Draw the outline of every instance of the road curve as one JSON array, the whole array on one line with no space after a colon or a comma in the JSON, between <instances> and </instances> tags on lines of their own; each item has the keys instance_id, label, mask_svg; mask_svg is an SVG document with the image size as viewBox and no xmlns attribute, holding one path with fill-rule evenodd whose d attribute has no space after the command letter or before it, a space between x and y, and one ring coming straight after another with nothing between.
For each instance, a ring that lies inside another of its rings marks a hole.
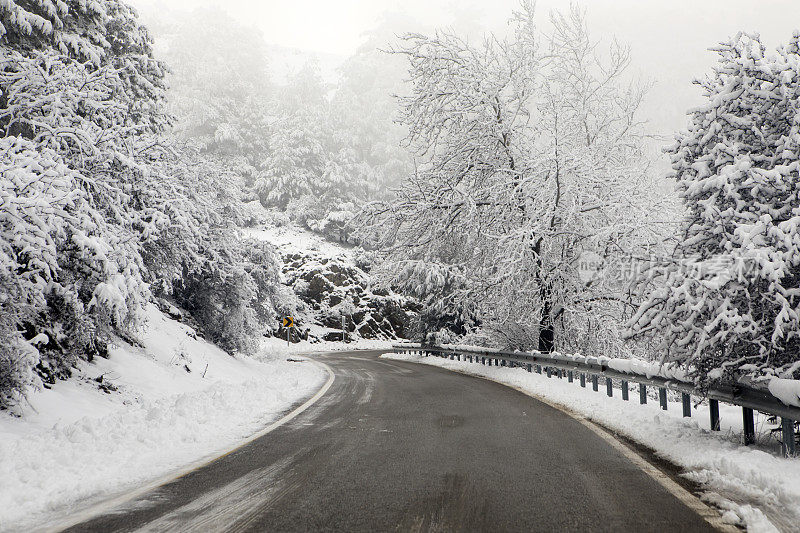
<instances>
[{"instance_id":1,"label":"road curve","mask_svg":"<svg viewBox=\"0 0 800 533\"><path fill-rule=\"evenodd\" d=\"M336 377L331 387L318 402L288 423L228 455L102 515L72 527L66 531L438 531L714 531L710 525L598 435L564 413L519 392L495 383L426 365L378 359L379 351L331 353L314 357L332 367Z\"/></svg>"}]
</instances>

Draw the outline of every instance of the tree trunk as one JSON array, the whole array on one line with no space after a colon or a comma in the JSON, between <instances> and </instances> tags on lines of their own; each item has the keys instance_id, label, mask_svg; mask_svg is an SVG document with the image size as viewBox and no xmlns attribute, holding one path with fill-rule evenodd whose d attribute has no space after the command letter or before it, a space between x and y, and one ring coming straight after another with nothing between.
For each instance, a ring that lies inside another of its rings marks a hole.
<instances>
[{"instance_id":1,"label":"tree trunk","mask_svg":"<svg viewBox=\"0 0 800 533\"><path fill-rule=\"evenodd\" d=\"M544 288L541 290L542 302L542 312L539 325L538 351L544 353L551 353L554 349L555 334L552 316L552 303L551 305L549 290Z\"/></svg>"}]
</instances>

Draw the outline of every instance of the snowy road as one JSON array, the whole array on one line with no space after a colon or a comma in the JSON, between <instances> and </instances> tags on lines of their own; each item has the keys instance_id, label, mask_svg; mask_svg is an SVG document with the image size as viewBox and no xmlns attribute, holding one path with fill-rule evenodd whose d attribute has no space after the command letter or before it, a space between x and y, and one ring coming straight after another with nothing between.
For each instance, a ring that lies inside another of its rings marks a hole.
<instances>
[{"instance_id":1,"label":"snowy road","mask_svg":"<svg viewBox=\"0 0 800 533\"><path fill-rule=\"evenodd\" d=\"M328 392L302 415L229 455L104 514L74 527L69 531L397 531L519 530L524 531L713 531L703 519L593 431L558 410L505 386L430 366L378 359L379 352L341 352L314 357L332 367L336 377Z\"/></svg>"}]
</instances>

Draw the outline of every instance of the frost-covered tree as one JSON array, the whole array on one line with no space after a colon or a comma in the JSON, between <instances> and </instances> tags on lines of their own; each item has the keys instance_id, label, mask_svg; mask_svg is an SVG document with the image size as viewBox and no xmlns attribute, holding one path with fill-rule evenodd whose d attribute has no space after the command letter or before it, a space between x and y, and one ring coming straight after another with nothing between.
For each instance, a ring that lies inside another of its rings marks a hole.
<instances>
[{"instance_id":1,"label":"frost-covered tree","mask_svg":"<svg viewBox=\"0 0 800 533\"><path fill-rule=\"evenodd\" d=\"M228 351L250 354L256 351L259 339L277 319L277 307L285 304L286 296L279 294L279 260L270 244L242 240L240 228L246 223L240 191L245 187L241 170L224 159L202 151L177 145L175 151L154 163L154 170L163 175L162 182L171 190L171 199L163 204L163 212L170 217L171 225L161 228L144 246L143 257L153 290L157 295L173 299L180 306L190 312L211 341Z\"/></svg>"},{"instance_id":2,"label":"frost-covered tree","mask_svg":"<svg viewBox=\"0 0 800 533\"><path fill-rule=\"evenodd\" d=\"M247 222L242 203L248 199L248 190L269 155L268 144L272 109L269 99L272 89L268 76L265 46L260 34L252 28L240 25L218 10L197 9L176 20L161 21L158 32L159 42L171 69L167 106L175 118L168 148L153 155L149 164L151 174L159 175L157 193L150 199L169 220L169 224L157 226L144 244L142 253L151 287L157 296L171 299L190 312L209 338L230 352L251 353L258 347L258 340L276 317L278 260L270 248L242 242L240 228Z\"/></svg>"},{"instance_id":3,"label":"frost-covered tree","mask_svg":"<svg viewBox=\"0 0 800 533\"><path fill-rule=\"evenodd\" d=\"M668 151L672 157L673 175L688 213L681 232L682 239L670 258L653 262L641 278L641 290L644 300L629 325L630 335L654 338L662 348L665 360L678 361L688 366L702 382L743 371L758 374L776 374L796 378L800 375L800 212L800 33L774 54L768 54L757 35L740 34L715 48L720 58L711 75L698 82L704 90L707 103L691 112L691 125Z\"/></svg>"},{"instance_id":4,"label":"frost-covered tree","mask_svg":"<svg viewBox=\"0 0 800 533\"><path fill-rule=\"evenodd\" d=\"M163 91L163 66L152 58L146 29L137 24L134 11L119 2L8 2L0 5L0 118L3 179L0 184L3 252L2 322L11 327L1 348L4 370L15 367L12 390L2 390L5 405L31 383L33 366L40 377L50 380L67 375L77 359L104 353L106 340L113 331L124 335L139 323L139 311L149 295L144 276L140 242L166 218L144 200L143 192L151 190L146 164L153 137L169 123L160 102Z\"/></svg>"},{"instance_id":5,"label":"frost-covered tree","mask_svg":"<svg viewBox=\"0 0 800 533\"><path fill-rule=\"evenodd\" d=\"M357 131L356 124L360 106L355 101L350 108L343 103L347 98L343 89L333 88L322 79L315 64L309 63L288 77L286 84L276 90L274 111L276 118L269 140L269 150L254 188L264 205L285 210L297 221L313 230L335 237L346 237L345 226L365 201L376 197L384 179L383 169L392 167L383 154L371 151L380 141L371 136L371 131ZM329 95L333 90L339 97Z\"/></svg>"},{"instance_id":6,"label":"frost-covered tree","mask_svg":"<svg viewBox=\"0 0 800 533\"><path fill-rule=\"evenodd\" d=\"M380 49L387 46L382 33L375 33L339 69L341 78L331 99L332 121L346 156L344 160L346 164L353 166L361 165L367 175L362 180L369 199L378 199L391 195L392 191L411 170L411 158L401 145L407 132L405 127L397 121L397 105L395 94L403 94L406 69L401 57L387 54Z\"/></svg>"},{"instance_id":7,"label":"frost-covered tree","mask_svg":"<svg viewBox=\"0 0 800 533\"><path fill-rule=\"evenodd\" d=\"M241 193L254 148L235 139L239 130L248 130L249 139L258 138L257 130L247 124L234 131L220 123L212 135L217 143L188 147L168 135L171 119L164 107L166 67L153 57L149 34L130 7L117 0L88 1L10 0L0 3L0 267L0 407L11 405L38 379L50 381L67 376L78 360L106 354L106 341L132 335L141 324L141 310L153 294L177 297L193 312L212 338L231 351L254 351L265 321L272 321L278 301L278 263L269 246L245 245L239 236ZM237 101L239 116L245 116L247 100ZM229 96L243 92L229 82Z\"/></svg>"},{"instance_id":8,"label":"frost-covered tree","mask_svg":"<svg viewBox=\"0 0 800 533\"><path fill-rule=\"evenodd\" d=\"M160 132L165 124L160 101L163 96L165 66L153 57L151 38L147 30L139 21L135 9L120 0L4 0L0 6L0 46L26 55L33 51L50 50L66 58L74 59L85 64L89 71L106 66L112 67L120 82L113 99L126 107L128 123Z\"/></svg>"},{"instance_id":9,"label":"frost-covered tree","mask_svg":"<svg viewBox=\"0 0 800 533\"><path fill-rule=\"evenodd\" d=\"M271 121L271 106L269 102L272 86L268 74L268 60L263 38L255 29L238 24L223 11L210 9L197 9L186 14L177 22L166 23L161 31L165 58L171 66L170 87L168 107L176 117L175 134L184 141L189 141L201 150L213 156L240 160L250 182L268 154L269 125Z\"/></svg>"},{"instance_id":10,"label":"frost-covered tree","mask_svg":"<svg viewBox=\"0 0 800 533\"><path fill-rule=\"evenodd\" d=\"M505 324L518 324L533 330L534 347L544 351L567 346L576 335L620 316L622 289L615 278L599 275L588 281L579 277L580 255L591 252L600 258L601 268L607 268L633 244L647 239L644 174L636 112L642 92L621 82L628 58L627 49L613 44L602 60L578 10L551 16L551 33L540 32L534 25L532 5L526 3L514 19L514 35L506 40L491 36L477 46L448 31L431 36L407 35L399 51L410 63L411 96L402 99L402 119L409 129L408 144L417 157L417 170L402 186L395 201L371 206L377 242L391 249L388 262L395 280L408 287L425 286L465 316L463 322L479 320L488 328L502 329Z\"/></svg>"}]
</instances>

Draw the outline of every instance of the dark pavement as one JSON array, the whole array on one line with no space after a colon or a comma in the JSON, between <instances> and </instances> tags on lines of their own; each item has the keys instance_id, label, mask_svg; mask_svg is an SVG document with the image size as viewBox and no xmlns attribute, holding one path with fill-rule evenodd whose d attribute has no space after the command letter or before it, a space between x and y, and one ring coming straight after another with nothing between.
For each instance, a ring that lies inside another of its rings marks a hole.
<instances>
[{"instance_id":1,"label":"dark pavement","mask_svg":"<svg viewBox=\"0 0 800 533\"><path fill-rule=\"evenodd\" d=\"M561 412L519 392L496 383L425 365L378 359L378 352L344 352L313 357L329 365L337 377L329 390L317 403L283 426L215 462L156 489L114 511L75 526L68 531L437 531L587 531L674 532L713 531L710 525L591 430Z\"/></svg>"}]
</instances>

